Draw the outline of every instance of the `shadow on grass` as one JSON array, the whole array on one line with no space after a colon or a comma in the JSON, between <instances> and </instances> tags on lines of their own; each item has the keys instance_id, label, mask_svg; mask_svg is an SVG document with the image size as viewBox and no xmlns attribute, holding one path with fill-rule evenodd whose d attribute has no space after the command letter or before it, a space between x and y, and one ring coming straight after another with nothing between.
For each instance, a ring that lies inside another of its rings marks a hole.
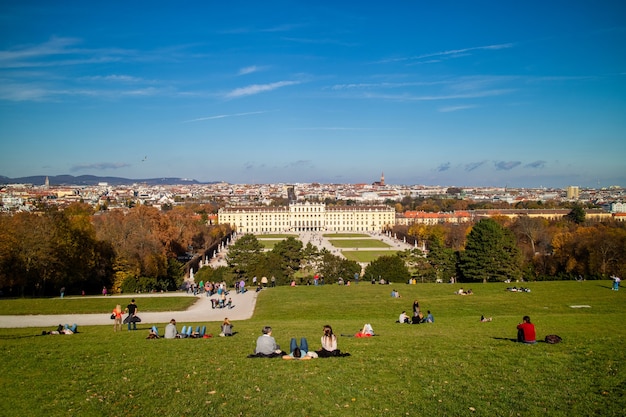
<instances>
[{"instance_id":1,"label":"shadow on grass","mask_svg":"<svg viewBox=\"0 0 626 417\"><path fill-rule=\"evenodd\" d=\"M35 337L40 336L42 336L41 332L40 334L30 335L4 335L0 336L0 340L1 340L22 339Z\"/></svg>"},{"instance_id":2,"label":"shadow on grass","mask_svg":"<svg viewBox=\"0 0 626 417\"><path fill-rule=\"evenodd\" d=\"M511 338L495 337L491 337L495 340L502 340L520 344L523 345L531 345L541 343L546 343L545 340L536 340L536 343L526 343L518 342L516 338Z\"/></svg>"}]
</instances>

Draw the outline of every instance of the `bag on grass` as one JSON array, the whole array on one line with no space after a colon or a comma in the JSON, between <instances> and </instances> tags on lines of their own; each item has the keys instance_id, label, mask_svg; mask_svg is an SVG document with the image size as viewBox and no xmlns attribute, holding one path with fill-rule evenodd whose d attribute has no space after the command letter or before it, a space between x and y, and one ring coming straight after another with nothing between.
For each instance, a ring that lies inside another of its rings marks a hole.
<instances>
[{"instance_id":1,"label":"bag on grass","mask_svg":"<svg viewBox=\"0 0 626 417\"><path fill-rule=\"evenodd\" d=\"M562 338L560 336L553 334L549 335L548 334L545 338L545 342L551 344L556 344L561 342L562 340Z\"/></svg>"}]
</instances>

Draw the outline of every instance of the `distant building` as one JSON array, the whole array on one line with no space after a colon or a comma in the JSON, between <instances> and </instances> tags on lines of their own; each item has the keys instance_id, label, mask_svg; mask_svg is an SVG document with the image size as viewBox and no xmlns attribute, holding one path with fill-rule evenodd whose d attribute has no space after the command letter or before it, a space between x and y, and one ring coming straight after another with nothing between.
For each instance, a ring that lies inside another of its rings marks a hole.
<instances>
[{"instance_id":1,"label":"distant building","mask_svg":"<svg viewBox=\"0 0 626 417\"><path fill-rule=\"evenodd\" d=\"M378 181L371 184L374 186L385 186L384 172L382 172L381 175L380 181Z\"/></svg>"},{"instance_id":2,"label":"distant building","mask_svg":"<svg viewBox=\"0 0 626 417\"><path fill-rule=\"evenodd\" d=\"M219 209L218 220L220 224L228 223L240 233L293 232L312 231L335 232L370 232L381 231L395 224L395 211L393 207L381 205L373 206L334 206L328 207L323 203L298 203L292 202L286 207L227 207Z\"/></svg>"},{"instance_id":3,"label":"distant building","mask_svg":"<svg viewBox=\"0 0 626 417\"><path fill-rule=\"evenodd\" d=\"M567 189L567 193L566 195L568 199L578 199L579 197L579 187L577 186L568 186Z\"/></svg>"}]
</instances>

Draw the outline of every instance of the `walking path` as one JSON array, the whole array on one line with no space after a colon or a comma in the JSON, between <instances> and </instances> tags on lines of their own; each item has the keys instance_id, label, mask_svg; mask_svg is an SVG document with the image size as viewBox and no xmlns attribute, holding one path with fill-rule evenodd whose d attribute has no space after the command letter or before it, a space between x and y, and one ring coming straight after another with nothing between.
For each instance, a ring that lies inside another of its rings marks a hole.
<instances>
[{"instance_id":1,"label":"walking path","mask_svg":"<svg viewBox=\"0 0 626 417\"><path fill-rule=\"evenodd\" d=\"M194 322L208 322L223 321L226 316L231 320L244 320L252 317L254 310L258 293L254 291L248 291L243 294L235 294L233 290L229 294L233 301L233 308L212 308L210 297L203 295L196 296L182 292L172 292L161 294L139 294L106 296L111 302L110 311L96 314L35 315L0 315L0 328L14 328L37 327L50 328L55 327L59 324L76 324L80 326L93 325L113 325L113 320L110 319L111 312L117 303L121 304L123 309L129 303L131 298L135 298L139 309L138 315L142 320L141 324L166 324L173 318L179 323ZM141 312L141 298L150 297L166 297L170 296L196 297L198 300L188 309L184 311L150 312Z\"/></svg>"}]
</instances>

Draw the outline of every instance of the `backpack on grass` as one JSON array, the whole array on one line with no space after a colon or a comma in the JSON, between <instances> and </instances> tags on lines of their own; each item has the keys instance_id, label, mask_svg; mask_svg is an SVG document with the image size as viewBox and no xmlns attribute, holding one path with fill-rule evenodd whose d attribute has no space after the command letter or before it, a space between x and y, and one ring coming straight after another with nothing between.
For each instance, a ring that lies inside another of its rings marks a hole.
<instances>
[{"instance_id":1,"label":"backpack on grass","mask_svg":"<svg viewBox=\"0 0 626 417\"><path fill-rule=\"evenodd\" d=\"M549 344L556 344L561 342L562 340L562 338L560 336L553 334L549 335L548 334L545 338L545 342Z\"/></svg>"}]
</instances>

